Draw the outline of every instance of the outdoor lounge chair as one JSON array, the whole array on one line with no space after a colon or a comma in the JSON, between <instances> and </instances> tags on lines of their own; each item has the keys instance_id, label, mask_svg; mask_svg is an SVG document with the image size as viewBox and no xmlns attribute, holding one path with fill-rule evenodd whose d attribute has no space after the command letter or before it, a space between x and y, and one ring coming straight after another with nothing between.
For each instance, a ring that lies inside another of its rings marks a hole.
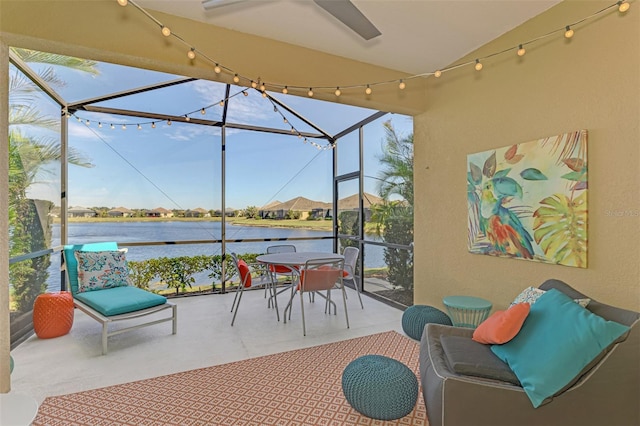
<instances>
[{"instance_id":1,"label":"outdoor lounge chair","mask_svg":"<svg viewBox=\"0 0 640 426\"><path fill-rule=\"evenodd\" d=\"M113 287L83 291L78 274L78 263L75 252L118 252L117 243L111 242L79 245L65 245L62 253L63 257L63 268L66 272L67 282L67 288L72 294L75 306L82 311L102 324L102 355L107 354L107 343L108 337L139 328L164 322L172 321L172 335L177 333L177 306L167 301L165 297L139 288L131 285L121 285ZM143 317L163 311L171 308L171 316L146 322L139 323L125 328L109 331L109 323Z\"/></svg>"}]
</instances>

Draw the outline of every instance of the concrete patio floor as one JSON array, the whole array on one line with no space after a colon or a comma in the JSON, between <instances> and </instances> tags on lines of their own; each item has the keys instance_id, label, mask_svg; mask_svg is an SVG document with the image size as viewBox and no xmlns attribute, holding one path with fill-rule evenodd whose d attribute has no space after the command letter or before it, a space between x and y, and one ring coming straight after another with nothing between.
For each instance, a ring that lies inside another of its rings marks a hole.
<instances>
[{"instance_id":1,"label":"concrete patio floor","mask_svg":"<svg viewBox=\"0 0 640 426\"><path fill-rule=\"evenodd\" d=\"M350 329L346 328L343 305L338 292L333 295L338 307L337 315L324 314L324 299L318 298L312 304L305 298L305 315L308 335L303 337L299 296L296 297L291 320L277 322L275 310L268 308L262 290L245 292L234 326L230 326L232 315L230 311L234 293L185 297L172 299L178 306L178 333L172 336L170 322L131 331L110 337L107 356L101 355L101 327L99 323L76 309L73 326L69 334L54 339L39 339L34 335L11 352L15 362L15 368L11 376L12 391L30 395L40 403L48 396L65 394L128 382L302 348L393 330L403 333L401 323L402 311L362 294L363 310L353 289L347 289ZM279 298L281 316L289 293L283 293Z\"/></svg>"}]
</instances>

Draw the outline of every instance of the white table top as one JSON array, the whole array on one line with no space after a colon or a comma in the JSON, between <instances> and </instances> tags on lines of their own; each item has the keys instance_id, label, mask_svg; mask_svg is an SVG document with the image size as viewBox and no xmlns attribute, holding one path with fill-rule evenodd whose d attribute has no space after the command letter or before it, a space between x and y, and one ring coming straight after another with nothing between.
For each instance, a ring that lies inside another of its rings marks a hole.
<instances>
[{"instance_id":1,"label":"white table top","mask_svg":"<svg viewBox=\"0 0 640 426\"><path fill-rule=\"evenodd\" d=\"M339 254L326 252L287 252L283 253L264 254L256 257L256 261L268 264L274 264L291 266L304 265L308 260L315 259L325 259L340 260L344 259L344 256Z\"/></svg>"}]
</instances>

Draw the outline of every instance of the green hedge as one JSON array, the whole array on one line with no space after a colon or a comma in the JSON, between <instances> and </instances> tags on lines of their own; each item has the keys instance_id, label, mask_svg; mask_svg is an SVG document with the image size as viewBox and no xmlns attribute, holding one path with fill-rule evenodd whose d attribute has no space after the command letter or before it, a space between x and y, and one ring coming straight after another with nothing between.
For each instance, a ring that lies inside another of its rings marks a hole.
<instances>
[{"instance_id":1,"label":"green hedge","mask_svg":"<svg viewBox=\"0 0 640 426\"><path fill-rule=\"evenodd\" d=\"M152 281L159 281L169 288L175 288L177 294L185 291L187 287L191 288L195 281L195 274L208 272L212 287L221 282L222 278L222 255L199 255L197 256L183 256L170 258L166 257L150 259L141 261L128 261L130 277L135 286L148 290ZM236 273L230 255L226 260L226 269L228 279ZM255 262L255 258L260 254L252 253L239 256L249 263Z\"/></svg>"}]
</instances>

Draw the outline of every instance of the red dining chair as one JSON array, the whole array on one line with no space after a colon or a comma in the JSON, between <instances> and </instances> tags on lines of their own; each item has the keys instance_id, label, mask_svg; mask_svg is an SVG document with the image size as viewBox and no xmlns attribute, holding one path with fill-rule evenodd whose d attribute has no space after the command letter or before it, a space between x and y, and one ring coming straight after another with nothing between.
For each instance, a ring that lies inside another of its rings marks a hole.
<instances>
[{"instance_id":1,"label":"red dining chair","mask_svg":"<svg viewBox=\"0 0 640 426\"><path fill-rule=\"evenodd\" d=\"M237 314L244 290L252 288L263 287L266 289L271 289L272 281L264 264L257 263L253 264L248 264L243 260L238 258L235 253L230 253L231 257L238 276L241 282L239 282L231 309L233 316L231 326L233 326ZM279 313L277 312L278 321L279 319Z\"/></svg>"},{"instance_id":2,"label":"red dining chair","mask_svg":"<svg viewBox=\"0 0 640 426\"><path fill-rule=\"evenodd\" d=\"M337 288L342 292L347 328L349 328L349 323L346 299L346 294L343 283L344 263L344 259L327 258L309 259L300 271L300 278L292 293L291 297L284 311L284 318L285 324L287 319L287 310L291 319L291 311L293 306L293 302L296 293L300 293L300 298L302 318L303 334L306 337L306 327L304 311L304 293L308 293L312 294L316 293L328 299L328 303L333 303L330 298L330 291L325 297L321 292ZM335 303L334 305L334 315L335 313Z\"/></svg>"}]
</instances>

